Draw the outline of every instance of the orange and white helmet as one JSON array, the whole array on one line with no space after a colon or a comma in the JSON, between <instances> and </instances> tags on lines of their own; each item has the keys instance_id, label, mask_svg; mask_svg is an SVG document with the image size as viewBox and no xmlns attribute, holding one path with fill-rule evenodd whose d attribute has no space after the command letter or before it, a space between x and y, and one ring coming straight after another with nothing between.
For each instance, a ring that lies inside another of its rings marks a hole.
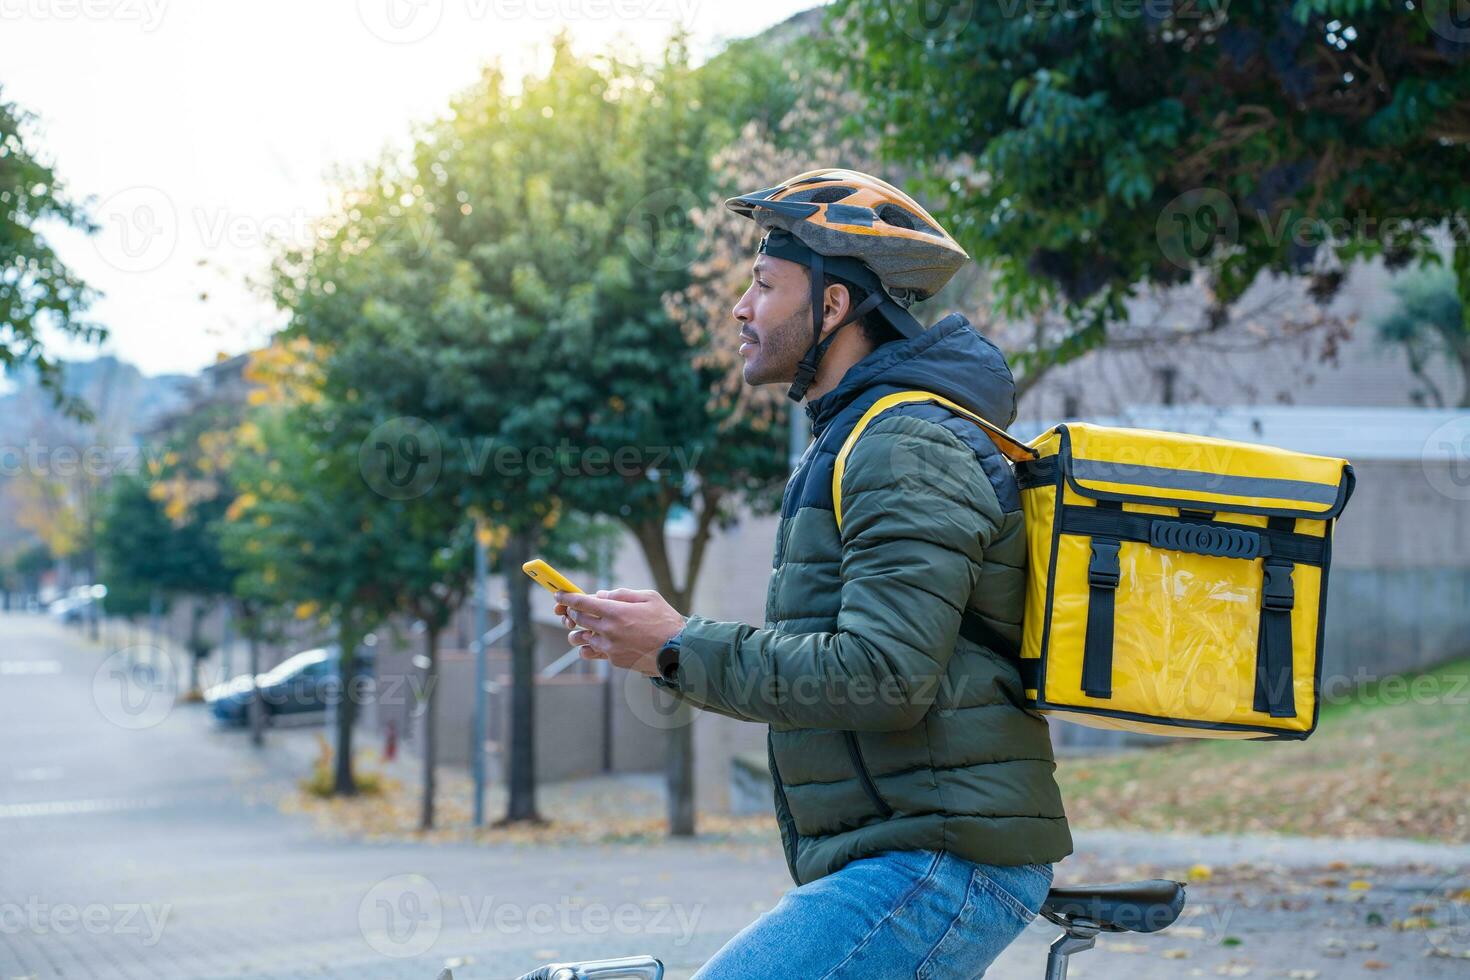
<instances>
[{"instance_id":1,"label":"orange and white helmet","mask_svg":"<svg viewBox=\"0 0 1470 980\"><path fill-rule=\"evenodd\" d=\"M817 363L840 328L870 312L882 317L907 339L918 335L924 329L908 311L908 307L937 293L970 258L966 252L918 202L897 188L873 176L847 169L827 169L805 172L777 186L728 199L725 207L758 223L766 232L759 251L806 265L812 270L813 344L798 369L790 396L800 401L816 372ZM869 294L825 340L821 339L824 273L864 288Z\"/></svg>"}]
</instances>

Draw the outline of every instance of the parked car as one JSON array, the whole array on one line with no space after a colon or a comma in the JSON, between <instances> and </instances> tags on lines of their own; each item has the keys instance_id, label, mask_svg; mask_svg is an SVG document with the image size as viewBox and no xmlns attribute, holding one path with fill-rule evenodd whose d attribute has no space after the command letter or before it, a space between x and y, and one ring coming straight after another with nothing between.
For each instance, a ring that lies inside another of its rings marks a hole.
<instances>
[{"instance_id":1,"label":"parked car","mask_svg":"<svg viewBox=\"0 0 1470 980\"><path fill-rule=\"evenodd\" d=\"M72 588L65 594L49 603L46 607L48 614L67 624L82 622L91 614L94 604L107 594L105 587L98 585L83 585Z\"/></svg>"},{"instance_id":2,"label":"parked car","mask_svg":"<svg viewBox=\"0 0 1470 980\"><path fill-rule=\"evenodd\" d=\"M270 670L256 676L267 724L281 716L324 715L328 708L343 697L340 681L340 659L336 646L306 650L294 655ZM251 693L250 674L244 674L208 689L204 696L214 718L224 726L236 727L248 725L248 709ZM348 694L360 705L372 696L374 661L371 652L359 652L354 663L354 682L348 686Z\"/></svg>"}]
</instances>

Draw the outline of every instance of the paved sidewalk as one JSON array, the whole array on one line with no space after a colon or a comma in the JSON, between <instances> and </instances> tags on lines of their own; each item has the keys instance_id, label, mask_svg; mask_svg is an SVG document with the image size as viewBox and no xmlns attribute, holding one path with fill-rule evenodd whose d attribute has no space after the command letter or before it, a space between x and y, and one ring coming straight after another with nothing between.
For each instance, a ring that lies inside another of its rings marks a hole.
<instances>
[{"instance_id":1,"label":"paved sidewalk","mask_svg":"<svg viewBox=\"0 0 1470 980\"><path fill-rule=\"evenodd\" d=\"M775 835L672 843L534 845L375 843L321 833L309 819L281 813L274 799L312 757L309 732L272 732L265 752L253 753L242 733L213 729L200 706L177 705L157 714L136 697L121 714L107 652L38 617L0 616L0 733L8 750L0 773L0 978L432 978L447 962L461 980L510 977L550 959L657 953L681 979L791 886ZM1191 865L1210 865L1209 880L1191 884L1188 918L1159 936L1109 938L1076 961L1073 977L1140 980L1180 976L1466 977L1470 961L1441 955L1470 949L1469 905L1435 897L1447 888L1470 889L1464 849L1294 840L1172 838L1148 835L1086 833L1058 876L1069 881L1188 875ZM1004 980L1040 977L1052 926L1035 923L989 974Z\"/></svg>"}]
</instances>

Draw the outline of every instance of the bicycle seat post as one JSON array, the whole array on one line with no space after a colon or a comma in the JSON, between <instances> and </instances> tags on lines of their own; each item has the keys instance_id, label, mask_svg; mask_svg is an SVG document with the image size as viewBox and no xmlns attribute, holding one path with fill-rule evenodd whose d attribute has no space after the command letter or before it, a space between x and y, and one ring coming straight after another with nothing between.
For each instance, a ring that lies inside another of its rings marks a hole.
<instances>
[{"instance_id":1,"label":"bicycle seat post","mask_svg":"<svg viewBox=\"0 0 1470 980\"><path fill-rule=\"evenodd\" d=\"M1063 925L1064 931L1051 944L1047 963L1046 980L1066 980L1070 956L1074 953L1088 950L1094 947L1097 935L1100 930L1099 925L1083 919L1075 919Z\"/></svg>"},{"instance_id":2,"label":"bicycle seat post","mask_svg":"<svg viewBox=\"0 0 1470 980\"><path fill-rule=\"evenodd\" d=\"M1178 918L1185 903L1185 889L1183 883L1159 879L1145 881L1091 886L1064 886L1051 889L1040 910L1041 915L1064 930L1051 944L1047 965L1046 980L1066 980L1070 955L1094 948L1098 932L1125 932L1152 933L1166 928Z\"/></svg>"}]
</instances>

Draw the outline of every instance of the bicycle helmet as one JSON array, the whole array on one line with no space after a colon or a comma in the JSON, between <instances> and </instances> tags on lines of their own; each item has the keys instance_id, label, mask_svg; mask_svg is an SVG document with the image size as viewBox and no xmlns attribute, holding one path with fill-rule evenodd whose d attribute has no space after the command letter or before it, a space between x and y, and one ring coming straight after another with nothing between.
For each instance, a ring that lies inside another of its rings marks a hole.
<instances>
[{"instance_id":1,"label":"bicycle helmet","mask_svg":"<svg viewBox=\"0 0 1470 980\"><path fill-rule=\"evenodd\" d=\"M907 309L939 291L970 256L916 200L877 177L845 169L824 169L802 173L777 186L728 199L725 204L731 211L753 220L765 231L758 252L806 265L811 271L813 343L800 363L788 396L800 402L814 377L822 356L841 328L873 311L908 339L925 330ZM869 292L826 339L821 339L824 279L826 273Z\"/></svg>"}]
</instances>

